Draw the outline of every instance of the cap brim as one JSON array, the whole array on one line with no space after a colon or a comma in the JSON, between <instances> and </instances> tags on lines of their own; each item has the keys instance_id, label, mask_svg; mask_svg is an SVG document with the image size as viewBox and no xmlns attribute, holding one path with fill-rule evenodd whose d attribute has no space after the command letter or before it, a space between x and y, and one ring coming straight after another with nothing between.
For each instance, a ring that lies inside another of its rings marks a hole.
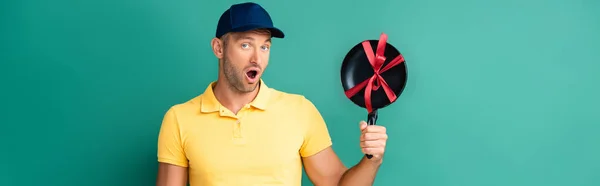
<instances>
[{"instance_id":1,"label":"cap brim","mask_svg":"<svg viewBox=\"0 0 600 186\"><path fill-rule=\"evenodd\" d=\"M285 36L285 34L279 29L275 27L272 27L260 25L247 25L240 27L231 30L237 32L243 32L258 29L267 29L271 32L271 36L273 37L280 38L284 38Z\"/></svg>"}]
</instances>

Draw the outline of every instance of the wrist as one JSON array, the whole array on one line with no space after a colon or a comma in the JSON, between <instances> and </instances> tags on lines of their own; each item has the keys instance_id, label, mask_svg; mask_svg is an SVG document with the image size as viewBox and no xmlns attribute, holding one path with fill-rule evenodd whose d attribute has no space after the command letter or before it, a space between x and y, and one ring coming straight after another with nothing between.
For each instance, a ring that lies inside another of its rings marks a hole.
<instances>
[{"instance_id":1,"label":"wrist","mask_svg":"<svg viewBox=\"0 0 600 186\"><path fill-rule=\"evenodd\" d=\"M365 166L368 166L369 168L378 169L381 165L383 161L383 158L380 158L376 160L370 159L369 160L366 156L364 157L363 157L360 163L361 164Z\"/></svg>"}]
</instances>

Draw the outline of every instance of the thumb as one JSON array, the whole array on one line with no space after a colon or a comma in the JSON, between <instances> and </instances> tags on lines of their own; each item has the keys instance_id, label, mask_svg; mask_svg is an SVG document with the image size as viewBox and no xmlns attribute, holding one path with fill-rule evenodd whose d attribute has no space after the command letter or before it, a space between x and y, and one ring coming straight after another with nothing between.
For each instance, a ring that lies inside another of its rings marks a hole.
<instances>
[{"instance_id":1,"label":"thumb","mask_svg":"<svg viewBox=\"0 0 600 186\"><path fill-rule=\"evenodd\" d=\"M361 121L360 124L360 129L361 131L365 129L367 127L367 123L365 121Z\"/></svg>"}]
</instances>

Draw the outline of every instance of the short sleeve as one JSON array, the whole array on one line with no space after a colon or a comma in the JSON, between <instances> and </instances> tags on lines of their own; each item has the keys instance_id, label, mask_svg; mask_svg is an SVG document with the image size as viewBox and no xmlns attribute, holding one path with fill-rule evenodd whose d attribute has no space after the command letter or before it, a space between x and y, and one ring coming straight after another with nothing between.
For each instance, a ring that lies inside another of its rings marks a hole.
<instances>
[{"instance_id":1,"label":"short sleeve","mask_svg":"<svg viewBox=\"0 0 600 186\"><path fill-rule=\"evenodd\" d=\"M306 128L305 133L304 140L300 150L300 156L305 157L311 156L319 152L332 145L332 143L328 129L325 122L320 113L313 103L307 99L303 97L301 109L303 109L300 113L304 113L305 119L304 118Z\"/></svg>"},{"instance_id":2,"label":"short sleeve","mask_svg":"<svg viewBox=\"0 0 600 186\"><path fill-rule=\"evenodd\" d=\"M181 136L179 124L177 118L174 107L171 107L164 116L160 129L158 139L158 148L157 153L159 162L171 164L183 167L188 167L188 162L185 155Z\"/></svg>"}]
</instances>

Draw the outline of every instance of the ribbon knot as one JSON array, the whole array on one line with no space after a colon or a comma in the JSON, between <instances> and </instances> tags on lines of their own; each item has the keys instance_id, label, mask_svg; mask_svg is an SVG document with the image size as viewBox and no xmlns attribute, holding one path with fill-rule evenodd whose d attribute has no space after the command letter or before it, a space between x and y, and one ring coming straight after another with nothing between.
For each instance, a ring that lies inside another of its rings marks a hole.
<instances>
[{"instance_id":1,"label":"ribbon knot","mask_svg":"<svg viewBox=\"0 0 600 186\"><path fill-rule=\"evenodd\" d=\"M355 86L346 91L345 93L348 98L352 97L365 87L364 96L365 102L365 106L369 114L373 111L371 101L371 95L372 91L378 90L381 86L383 88L390 102L396 101L397 97L393 91L389 86L385 80L380 74L405 61L401 54L396 57L391 61L384 67L383 66L386 59L384 55L387 42L387 36L385 33L381 33L378 43L375 54L374 53L371 48L370 42L366 40L362 42L363 47L368 60L372 67L374 71L374 75Z\"/></svg>"},{"instance_id":2,"label":"ribbon knot","mask_svg":"<svg viewBox=\"0 0 600 186\"><path fill-rule=\"evenodd\" d=\"M384 79L380 76L380 72L382 64L385 62L386 58L385 56L378 54L376 54L376 60L375 64L379 66L375 67L374 66L374 71L378 81L375 81L373 84L373 90L378 90L381 86L381 80L383 80Z\"/></svg>"}]
</instances>

